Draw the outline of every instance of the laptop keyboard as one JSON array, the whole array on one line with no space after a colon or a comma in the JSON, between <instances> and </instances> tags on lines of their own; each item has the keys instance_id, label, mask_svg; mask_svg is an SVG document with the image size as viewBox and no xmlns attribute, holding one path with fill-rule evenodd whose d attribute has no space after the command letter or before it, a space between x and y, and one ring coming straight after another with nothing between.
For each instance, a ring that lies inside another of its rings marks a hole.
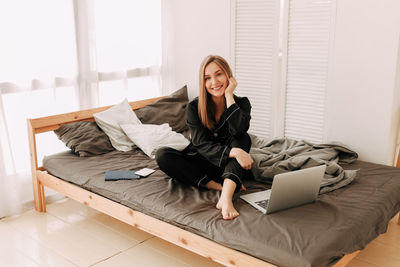
<instances>
[{"instance_id":1,"label":"laptop keyboard","mask_svg":"<svg viewBox=\"0 0 400 267\"><path fill-rule=\"evenodd\" d=\"M266 210L267 208L267 204L268 206L269 199L265 199L267 200L263 200L255 202L256 204L260 206Z\"/></svg>"}]
</instances>

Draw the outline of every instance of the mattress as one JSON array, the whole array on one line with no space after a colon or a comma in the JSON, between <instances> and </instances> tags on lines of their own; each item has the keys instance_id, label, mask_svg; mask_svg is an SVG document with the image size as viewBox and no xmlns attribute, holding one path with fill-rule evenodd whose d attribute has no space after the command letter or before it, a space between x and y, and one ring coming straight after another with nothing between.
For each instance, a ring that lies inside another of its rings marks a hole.
<instances>
[{"instance_id":1,"label":"mattress","mask_svg":"<svg viewBox=\"0 0 400 267\"><path fill-rule=\"evenodd\" d=\"M220 192L201 189L175 182L159 169L155 160L148 157L138 149L127 152L113 151L103 155L88 157L79 157L68 151L44 157L43 166L50 174L126 206L204 237L226 246L279 266L328 266L336 262L344 255L363 248L372 240L386 231L388 222L400 209L400 169L382 165L359 161L349 165L341 165L345 169L359 169L357 178L349 185L329 193L319 195L316 202L267 215L261 213L239 198L241 192L234 195L234 205L241 215L231 221L223 220L219 210L215 208ZM148 177L137 180L104 181L105 171L123 169L138 170L145 167L157 170ZM268 184L248 180L244 182L248 193L271 188Z\"/></svg>"}]
</instances>

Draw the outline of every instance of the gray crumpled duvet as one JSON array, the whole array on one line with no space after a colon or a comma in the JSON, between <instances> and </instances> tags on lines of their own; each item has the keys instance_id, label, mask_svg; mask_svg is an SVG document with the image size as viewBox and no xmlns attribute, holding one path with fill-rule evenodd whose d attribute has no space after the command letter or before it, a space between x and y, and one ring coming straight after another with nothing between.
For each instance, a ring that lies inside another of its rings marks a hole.
<instances>
[{"instance_id":1,"label":"gray crumpled duvet","mask_svg":"<svg viewBox=\"0 0 400 267\"><path fill-rule=\"evenodd\" d=\"M271 183L275 175L286 172L301 169L317 166L324 164L328 166L321 183L320 194L329 192L347 185L353 181L357 174L357 170L345 170L338 164L347 163L353 163L358 157L357 153L340 143L335 142L328 144L313 144L306 141L299 141L287 138L269 139L265 139L251 135L252 143L252 147L250 153L254 161L251 169L255 179L260 182Z\"/></svg>"}]
</instances>

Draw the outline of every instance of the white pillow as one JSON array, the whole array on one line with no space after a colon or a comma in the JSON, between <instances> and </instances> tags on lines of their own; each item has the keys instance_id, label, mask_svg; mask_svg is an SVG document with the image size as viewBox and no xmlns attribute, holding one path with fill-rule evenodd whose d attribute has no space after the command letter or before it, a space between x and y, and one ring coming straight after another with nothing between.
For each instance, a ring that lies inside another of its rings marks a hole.
<instances>
[{"instance_id":1,"label":"white pillow","mask_svg":"<svg viewBox=\"0 0 400 267\"><path fill-rule=\"evenodd\" d=\"M163 147L170 147L181 151L188 146L189 142L182 134L174 132L170 126L166 123L161 125L147 124L124 124L120 125L123 130L130 139L147 155L153 159L158 148Z\"/></svg>"},{"instance_id":2,"label":"white pillow","mask_svg":"<svg viewBox=\"0 0 400 267\"><path fill-rule=\"evenodd\" d=\"M94 117L97 124L108 136L114 148L120 151L127 151L131 150L134 143L126 136L124 132L119 125L122 124L141 124L140 120L139 120L129 104L127 98L120 103L104 111L94 114Z\"/></svg>"}]
</instances>

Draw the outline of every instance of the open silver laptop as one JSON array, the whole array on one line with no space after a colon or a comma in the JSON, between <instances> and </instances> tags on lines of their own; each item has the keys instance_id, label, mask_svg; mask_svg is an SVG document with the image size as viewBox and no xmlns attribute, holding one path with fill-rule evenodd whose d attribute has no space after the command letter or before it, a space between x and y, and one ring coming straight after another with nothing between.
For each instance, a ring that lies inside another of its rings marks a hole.
<instances>
[{"instance_id":1,"label":"open silver laptop","mask_svg":"<svg viewBox=\"0 0 400 267\"><path fill-rule=\"evenodd\" d=\"M318 195L322 179L327 165L322 165L320 166L298 170L276 175L273 180L273 183L271 189L239 196L244 200L262 212L267 214L297 206L315 201Z\"/></svg>"}]
</instances>

